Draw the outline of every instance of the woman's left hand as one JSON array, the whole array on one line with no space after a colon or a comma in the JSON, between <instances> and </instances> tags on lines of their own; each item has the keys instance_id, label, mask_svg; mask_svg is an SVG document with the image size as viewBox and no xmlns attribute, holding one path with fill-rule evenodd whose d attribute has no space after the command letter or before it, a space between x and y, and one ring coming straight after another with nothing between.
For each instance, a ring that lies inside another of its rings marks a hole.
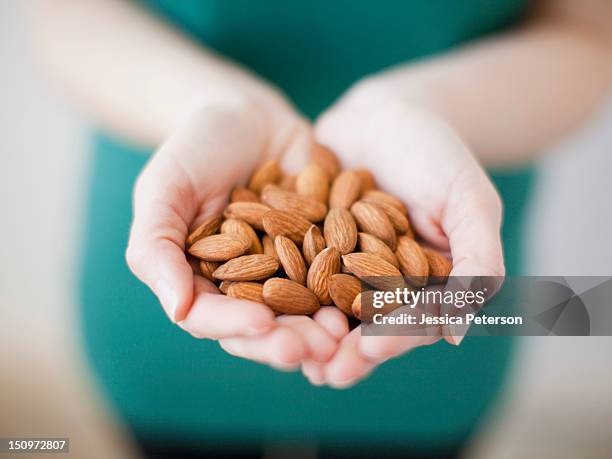
<instances>
[{"instance_id":1,"label":"woman's left hand","mask_svg":"<svg viewBox=\"0 0 612 459\"><path fill-rule=\"evenodd\" d=\"M388 93L383 83L374 80L359 84L334 106L321 116L314 129L317 141L335 151L345 168L366 167L374 173L380 188L401 198L407 206L413 227L430 244L442 250L450 250L453 261L452 276L490 276L503 277L505 273L500 235L502 211L500 199L493 185L472 153L453 129L435 114ZM378 365L391 358L399 356L419 346L434 344L443 336L361 336L361 327L357 327L343 338L333 358L326 365L308 361L303 363L303 372L313 384L326 384L336 387L347 387L365 377ZM453 336L448 331L443 334L445 339L453 344L458 344L464 336Z\"/></svg>"}]
</instances>

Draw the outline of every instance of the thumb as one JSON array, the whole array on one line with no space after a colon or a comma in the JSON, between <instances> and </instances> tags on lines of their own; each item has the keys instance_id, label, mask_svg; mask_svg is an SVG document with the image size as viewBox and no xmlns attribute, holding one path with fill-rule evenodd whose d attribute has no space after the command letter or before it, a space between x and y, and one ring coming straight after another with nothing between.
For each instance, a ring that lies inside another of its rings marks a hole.
<instances>
[{"instance_id":1,"label":"thumb","mask_svg":"<svg viewBox=\"0 0 612 459\"><path fill-rule=\"evenodd\" d=\"M186 190L181 189L180 180L171 186L165 182L164 175L154 172L159 169L154 158L137 182L134 193L133 210L134 216L126 256L127 263L133 273L153 291L160 301L170 320L177 322L184 319L193 301L193 288L194 278L192 270L184 252L184 243L188 230L186 214L188 207L181 205L189 194Z\"/></svg>"},{"instance_id":2,"label":"thumb","mask_svg":"<svg viewBox=\"0 0 612 459\"><path fill-rule=\"evenodd\" d=\"M453 260L453 268L450 275L455 282L453 288L471 290L474 282L478 280L492 285L488 294L492 295L501 284L505 273L500 232L502 217L502 208L500 199L492 184L481 170L473 169L471 173L464 174L456 180L449 194L449 200L443 215L442 226L448 237ZM469 325L447 326L444 335L445 340L452 344L458 345L466 335ZM454 305L443 305L441 312L453 315L458 312Z\"/></svg>"}]
</instances>

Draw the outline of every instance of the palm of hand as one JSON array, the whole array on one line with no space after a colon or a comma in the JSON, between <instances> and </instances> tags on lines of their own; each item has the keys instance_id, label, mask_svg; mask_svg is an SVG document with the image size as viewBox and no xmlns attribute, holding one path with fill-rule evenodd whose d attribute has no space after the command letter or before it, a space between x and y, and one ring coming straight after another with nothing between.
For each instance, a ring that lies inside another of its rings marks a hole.
<instances>
[{"instance_id":1,"label":"palm of hand","mask_svg":"<svg viewBox=\"0 0 612 459\"><path fill-rule=\"evenodd\" d=\"M205 218L221 212L234 185L245 182L256 165L270 158L283 156L287 166L299 167L308 154L312 139L309 126L290 111L273 117L252 107L235 109L216 108L203 110L195 114L170 137L153 157L139 178L134 194L134 219L127 256L128 262L134 273L156 293L170 318L195 337L215 339L230 353L269 364L282 369L295 367L302 360L309 357L317 361L327 361L337 348L337 340L347 332L346 319L338 312L325 307L315 316L325 324L327 329L308 317L276 317L265 305L220 296L216 286L201 276L194 275L184 253L184 242L189 232Z\"/></svg>"},{"instance_id":2,"label":"palm of hand","mask_svg":"<svg viewBox=\"0 0 612 459\"><path fill-rule=\"evenodd\" d=\"M281 369L293 368L302 363L304 373L315 384L327 383L337 387L347 386L364 377L378 364L416 346L436 342L437 337L361 337L359 327L349 333L346 317L336 308L324 307L312 319L305 316L283 316L274 318L268 307L219 295L215 286L200 276L194 276L184 256L184 241L191 223L192 227L208 216L221 211L233 186L244 182L255 166L267 158L285 156L285 165L296 169L307 154L311 140L309 129L292 113L282 113L270 123L250 112L207 110L196 116L167 141L143 172L135 191L135 217L128 258L133 271L155 291L171 318L179 320L179 325L196 337L218 339L222 347L231 354L266 363ZM499 243L499 202L494 189L468 150L447 126L429 114L405 108L385 110L376 114L340 104L320 119L316 126L316 139L336 151L345 167L367 167L375 173L381 187L405 199L413 225L428 242L442 249L451 249L454 261L453 275L503 274L503 265Z\"/></svg>"},{"instance_id":3,"label":"palm of hand","mask_svg":"<svg viewBox=\"0 0 612 459\"><path fill-rule=\"evenodd\" d=\"M486 275L504 276L503 258L499 235L501 220L501 205L496 191L473 156L452 130L433 115L414 108L404 106L386 107L381 112L372 112L370 105L360 106L341 103L321 117L316 126L317 140L333 149L346 167L366 167L373 172L382 188L401 198L408 206L412 225L427 242L443 250L450 250L453 258L452 276ZM432 344L440 340L442 336L362 336L358 326L340 341L338 350L330 362L322 365L307 361L303 366L303 373L315 384L326 383L336 387L348 387L364 377L382 362L401 355L419 346ZM457 345L462 338L445 335L445 339Z\"/></svg>"}]
</instances>

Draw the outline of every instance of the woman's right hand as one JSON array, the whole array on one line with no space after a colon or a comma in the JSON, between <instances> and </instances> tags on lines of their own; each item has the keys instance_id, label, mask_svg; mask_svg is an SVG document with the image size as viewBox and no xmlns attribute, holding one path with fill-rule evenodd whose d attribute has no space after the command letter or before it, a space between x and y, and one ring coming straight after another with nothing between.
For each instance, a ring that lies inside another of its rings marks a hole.
<instances>
[{"instance_id":1,"label":"woman's right hand","mask_svg":"<svg viewBox=\"0 0 612 459\"><path fill-rule=\"evenodd\" d=\"M305 316L297 318L275 317L272 311L262 304L234 299L220 294L215 285L201 276L194 274L185 254L185 238L206 217L221 213L234 186L244 184L255 166L271 158L282 158L284 169L296 171L302 167L309 153L312 140L310 125L304 120L278 95L264 97L242 98L206 106L196 111L177 128L155 153L136 182L133 200L133 222L126 257L131 271L156 294L169 318L195 337L222 340L221 345L232 354L269 364L278 368L294 368L306 357L326 362L336 350L337 342L348 330L345 318L333 311L322 310L318 322Z\"/></svg>"}]
</instances>

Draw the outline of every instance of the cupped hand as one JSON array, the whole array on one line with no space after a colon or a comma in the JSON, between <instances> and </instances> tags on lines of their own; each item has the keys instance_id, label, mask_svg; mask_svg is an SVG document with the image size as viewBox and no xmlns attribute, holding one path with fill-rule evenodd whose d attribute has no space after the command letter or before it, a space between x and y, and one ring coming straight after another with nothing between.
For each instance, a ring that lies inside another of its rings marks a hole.
<instances>
[{"instance_id":1,"label":"cupped hand","mask_svg":"<svg viewBox=\"0 0 612 459\"><path fill-rule=\"evenodd\" d=\"M340 158L345 168L366 167L373 172L381 188L401 198L407 206L413 227L428 243L441 250L450 251L453 262L452 276L503 276L505 272L500 234L502 213L500 199L493 185L472 153L457 134L439 117L427 110L401 100L386 92L385 86L374 80L359 84L318 120L315 126L315 135L318 142L332 149ZM310 361L304 363L303 372L313 384L327 384L337 387L350 386L366 376L378 365L391 358L399 356L419 346L434 344L443 337L452 344L458 344L464 336L455 336L447 330L437 336L361 336L361 327L357 327L341 340L338 350L329 363L321 364Z\"/></svg>"},{"instance_id":2,"label":"cupped hand","mask_svg":"<svg viewBox=\"0 0 612 459\"><path fill-rule=\"evenodd\" d=\"M244 184L255 167L269 158L283 158L283 167L298 171L309 152L312 140L311 128L284 100L271 96L264 99L238 99L204 107L192 114L178 127L155 153L136 182L133 199L133 221L126 257L131 270L156 294L169 318L195 337L220 340L223 347L230 353L283 368L291 368L307 357L324 362L335 352L343 323L333 320L325 327L308 317L275 317L272 311L262 304L234 299L220 294L215 285L201 276L194 274L185 254L185 240L190 231L209 216L221 213L234 186ZM260 337L255 341L250 341L253 336Z\"/></svg>"}]
</instances>

